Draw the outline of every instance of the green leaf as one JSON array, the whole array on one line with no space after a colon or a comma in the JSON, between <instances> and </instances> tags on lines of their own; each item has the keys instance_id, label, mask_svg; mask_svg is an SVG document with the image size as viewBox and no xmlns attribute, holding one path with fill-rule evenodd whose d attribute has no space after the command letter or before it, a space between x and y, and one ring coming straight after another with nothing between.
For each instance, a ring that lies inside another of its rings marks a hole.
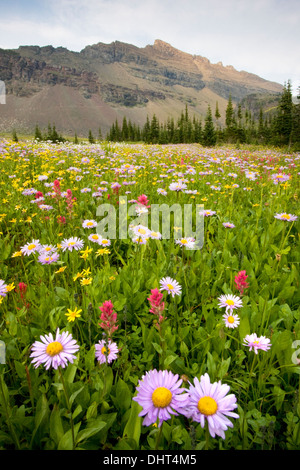
<instances>
[{"instance_id":1,"label":"green leaf","mask_svg":"<svg viewBox=\"0 0 300 470\"><path fill-rule=\"evenodd\" d=\"M223 360L219 368L217 376L220 380L223 378L228 371L231 360L231 357L230 357L225 360Z\"/></svg>"},{"instance_id":2,"label":"green leaf","mask_svg":"<svg viewBox=\"0 0 300 470\"><path fill-rule=\"evenodd\" d=\"M85 440L96 434L100 431L106 426L106 422L102 421L95 420L95 421L88 426L88 427L83 430L79 432L76 440L76 444Z\"/></svg>"},{"instance_id":3,"label":"green leaf","mask_svg":"<svg viewBox=\"0 0 300 470\"><path fill-rule=\"evenodd\" d=\"M50 436L57 445L64 434L64 431L59 409L55 403L54 406L50 416Z\"/></svg>"},{"instance_id":4,"label":"green leaf","mask_svg":"<svg viewBox=\"0 0 300 470\"><path fill-rule=\"evenodd\" d=\"M171 354L167 356L164 361L164 367L167 368L178 358L178 355L173 355Z\"/></svg>"},{"instance_id":5,"label":"green leaf","mask_svg":"<svg viewBox=\"0 0 300 470\"><path fill-rule=\"evenodd\" d=\"M70 428L61 438L58 445L58 450L73 450L73 444L72 431ZM76 441L76 437L78 433L81 423L82 422L80 422L75 425L74 426L74 438ZM75 444L74 442L74 446L75 448Z\"/></svg>"},{"instance_id":6,"label":"green leaf","mask_svg":"<svg viewBox=\"0 0 300 470\"><path fill-rule=\"evenodd\" d=\"M130 406L131 400L131 393L127 384L121 379L119 379L117 383L116 390L116 402L119 408L123 411L127 410Z\"/></svg>"},{"instance_id":7,"label":"green leaf","mask_svg":"<svg viewBox=\"0 0 300 470\"><path fill-rule=\"evenodd\" d=\"M142 419L138 416L141 410L141 406L136 402L132 400L132 401L129 418L125 426L123 433L123 438L133 439L134 440L136 445L136 450L137 448L138 450L141 431L141 425Z\"/></svg>"},{"instance_id":8,"label":"green leaf","mask_svg":"<svg viewBox=\"0 0 300 470\"><path fill-rule=\"evenodd\" d=\"M163 351L160 345L154 342L152 342L152 344L155 349L158 353L158 354L162 354Z\"/></svg>"}]
</instances>

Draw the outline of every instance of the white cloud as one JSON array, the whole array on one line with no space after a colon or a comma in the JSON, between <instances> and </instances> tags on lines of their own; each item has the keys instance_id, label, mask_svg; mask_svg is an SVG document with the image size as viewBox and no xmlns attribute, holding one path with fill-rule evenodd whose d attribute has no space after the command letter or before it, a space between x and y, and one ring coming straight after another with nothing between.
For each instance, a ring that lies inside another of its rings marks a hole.
<instances>
[{"instance_id":1,"label":"white cloud","mask_svg":"<svg viewBox=\"0 0 300 470\"><path fill-rule=\"evenodd\" d=\"M29 10L18 17L16 11L10 18L4 15L1 27L2 38L0 48L16 48L20 45L30 44L62 46L78 51L89 45L99 42L109 43L116 40L123 41L141 47L153 43L155 39L161 39L186 52L204 56L214 63L222 61L224 65L232 65L238 70L245 70L280 83L291 79L293 83L300 78L300 58L298 45L300 41L300 8L299 0L254 0L192 0L125 0L90 0L86 2L79 0L53 0L47 3L41 0L40 3L43 8L38 18L37 7L31 14Z\"/></svg>"}]
</instances>

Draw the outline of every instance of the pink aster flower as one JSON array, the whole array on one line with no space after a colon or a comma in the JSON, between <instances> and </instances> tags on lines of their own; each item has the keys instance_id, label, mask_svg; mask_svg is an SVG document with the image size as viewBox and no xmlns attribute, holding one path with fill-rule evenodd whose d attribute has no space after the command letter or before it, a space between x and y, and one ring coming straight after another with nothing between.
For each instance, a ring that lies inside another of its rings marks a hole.
<instances>
[{"instance_id":1,"label":"pink aster flower","mask_svg":"<svg viewBox=\"0 0 300 470\"><path fill-rule=\"evenodd\" d=\"M169 185L169 189L172 191L181 191L187 188L187 185L180 180L179 181L172 183Z\"/></svg>"},{"instance_id":2,"label":"pink aster flower","mask_svg":"<svg viewBox=\"0 0 300 470\"><path fill-rule=\"evenodd\" d=\"M280 213L273 216L277 219L282 220L289 222L292 222L297 220L299 218L295 215L284 213Z\"/></svg>"},{"instance_id":3,"label":"pink aster flower","mask_svg":"<svg viewBox=\"0 0 300 470\"><path fill-rule=\"evenodd\" d=\"M88 239L94 243L99 243L100 239L101 241L101 236L96 233L94 233L90 235L89 234Z\"/></svg>"},{"instance_id":4,"label":"pink aster flower","mask_svg":"<svg viewBox=\"0 0 300 470\"><path fill-rule=\"evenodd\" d=\"M277 173L279 174L272 175L272 177L274 184L282 183L287 181L291 178L290 177L288 174L282 173Z\"/></svg>"},{"instance_id":5,"label":"pink aster flower","mask_svg":"<svg viewBox=\"0 0 300 470\"><path fill-rule=\"evenodd\" d=\"M160 282L160 286L161 286L160 290L166 290L168 294L171 294L173 298L176 295L180 295L181 293L181 287L177 281L167 276L167 277L161 279Z\"/></svg>"},{"instance_id":6,"label":"pink aster flower","mask_svg":"<svg viewBox=\"0 0 300 470\"><path fill-rule=\"evenodd\" d=\"M28 256L32 253L39 251L39 250L41 246L39 240L34 240L30 243L28 243L20 248L23 255L27 255Z\"/></svg>"},{"instance_id":7,"label":"pink aster flower","mask_svg":"<svg viewBox=\"0 0 300 470\"><path fill-rule=\"evenodd\" d=\"M223 314L223 320L225 324L225 326L232 329L238 327L238 326L240 322L239 316L230 312Z\"/></svg>"},{"instance_id":8,"label":"pink aster flower","mask_svg":"<svg viewBox=\"0 0 300 470\"><path fill-rule=\"evenodd\" d=\"M235 228L235 225L234 224L229 222L225 222L224 224L223 222L223 226L226 228Z\"/></svg>"},{"instance_id":9,"label":"pink aster flower","mask_svg":"<svg viewBox=\"0 0 300 470\"><path fill-rule=\"evenodd\" d=\"M75 250L79 250L83 248L84 244L83 240L82 240L77 237L71 237L68 239L64 239L61 244L62 251L67 251L65 250L73 251L73 249Z\"/></svg>"},{"instance_id":10,"label":"pink aster flower","mask_svg":"<svg viewBox=\"0 0 300 470\"><path fill-rule=\"evenodd\" d=\"M52 368L57 369L60 365L63 369L69 362L72 363L76 357L74 354L79 350L79 346L70 333L66 332L59 333L59 329L57 329L55 339L52 334L40 336L41 341L36 341L32 346L32 352L30 356L33 358L32 362L35 368L44 363L46 369Z\"/></svg>"},{"instance_id":11,"label":"pink aster flower","mask_svg":"<svg viewBox=\"0 0 300 470\"><path fill-rule=\"evenodd\" d=\"M96 358L100 364L107 363L105 362L110 363L114 360L117 359L117 355L119 351L119 350L116 343L109 340L107 345L105 340L100 340L95 346L95 354Z\"/></svg>"},{"instance_id":12,"label":"pink aster flower","mask_svg":"<svg viewBox=\"0 0 300 470\"><path fill-rule=\"evenodd\" d=\"M139 382L137 389L137 395L132 399L138 402L143 409L139 414L139 416L144 416L143 425L148 426L155 423L159 420L158 427L161 427L163 422L171 418L171 415L178 415L178 410L187 406L189 398L184 388L180 388L182 380L178 380L178 374L174 375L171 371L163 370L158 371L155 369L146 373Z\"/></svg>"},{"instance_id":13,"label":"pink aster flower","mask_svg":"<svg viewBox=\"0 0 300 470\"><path fill-rule=\"evenodd\" d=\"M51 264L57 262L59 258L59 254L56 252L54 252L49 254L44 252L40 254L38 260L41 264L45 265L46 264Z\"/></svg>"},{"instance_id":14,"label":"pink aster flower","mask_svg":"<svg viewBox=\"0 0 300 470\"><path fill-rule=\"evenodd\" d=\"M85 228L93 228L97 226L97 222L94 220L84 220L83 224L82 222L82 227Z\"/></svg>"},{"instance_id":15,"label":"pink aster flower","mask_svg":"<svg viewBox=\"0 0 300 470\"><path fill-rule=\"evenodd\" d=\"M226 309L226 314L228 311L232 312L232 310L238 308L242 307L242 300L237 296L235 296L231 294L226 294L228 295L221 295L218 299L220 302L218 306L219 306L219 308L225 307Z\"/></svg>"},{"instance_id":16,"label":"pink aster flower","mask_svg":"<svg viewBox=\"0 0 300 470\"><path fill-rule=\"evenodd\" d=\"M249 351L255 350L254 351L256 355L260 349L265 351L269 350L271 346L270 339L263 336L258 337L256 333L252 333L254 334L247 335L244 339L244 341L243 345L249 347Z\"/></svg>"},{"instance_id":17,"label":"pink aster flower","mask_svg":"<svg viewBox=\"0 0 300 470\"><path fill-rule=\"evenodd\" d=\"M212 216L216 214L216 211L208 210L203 210L199 212L199 214L205 216L203 217L207 217Z\"/></svg>"},{"instance_id":18,"label":"pink aster flower","mask_svg":"<svg viewBox=\"0 0 300 470\"><path fill-rule=\"evenodd\" d=\"M189 403L185 410L180 410L187 417L192 419L192 420L200 423L203 429L207 420L210 435L214 438L217 435L224 439L225 439L225 432L229 427L233 427L233 423L227 417L239 418L239 415L232 411L237 408L236 398L234 394L228 394L230 387L226 384L221 384L221 381L213 383L211 383L207 373L200 377L200 381L194 377L194 384L190 383L189 394Z\"/></svg>"},{"instance_id":19,"label":"pink aster flower","mask_svg":"<svg viewBox=\"0 0 300 470\"><path fill-rule=\"evenodd\" d=\"M2 280L0 280L0 296L4 297L6 296L8 291L7 290L7 284Z\"/></svg>"}]
</instances>

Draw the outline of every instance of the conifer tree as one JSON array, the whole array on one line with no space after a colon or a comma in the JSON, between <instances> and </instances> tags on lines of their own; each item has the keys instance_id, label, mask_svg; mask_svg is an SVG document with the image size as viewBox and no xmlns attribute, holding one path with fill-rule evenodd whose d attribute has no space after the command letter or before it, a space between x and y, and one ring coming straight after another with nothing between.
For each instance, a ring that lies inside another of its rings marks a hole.
<instances>
[{"instance_id":1,"label":"conifer tree","mask_svg":"<svg viewBox=\"0 0 300 470\"><path fill-rule=\"evenodd\" d=\"M88 139L91 144L92 144L96 141L95 140L94 138L91 130L89 130Z\"/></svg>"},{"instance_id":2,"label":"conifer tree","mask_svg":"<svg viewBox=\"0 0 300 470\"><path fill-rule=\"evenodd\" d=\"M203 131L203 144L206 146L214 146L216 143L216 133L214 127L211 110L210 105L208 105L207 114L206 114L204 130Z\"/></svg>"},{"instance_id":3,"label":"conifer tree","mask_svg":"<svg viewBox=\"0 0 300 470\"><path fill-rule=\"evenodd\" d=\"M35 140L37 140L42 141L43 139L42 133L38 125L36 123L35 130L35 138L34 136Z\"/></svg>"},{"instance_id":4,"label":"conifer tree","mask_svg":"<svg viewBox=\"0 0 300 470\"><path fill-rule=\"evenodd\" d=\"M18 140L17 133L15 129L13 129L12 135L12 139L14 142L18 142Z\"/></svg>"},{"instance_id":5,"label":"conifer tree","mask_svg":"<svg viewBox=\"0 0 300 470\"><path fill-rule=\"evenodd\" d=\"M293 112L292 93L291 84L289 80L288 83L284 85L284 87L279 104L275 120L274 127L274 136L275 144L286 145L290 143L291 136L293 123Z\"/></svg>"}]
</instances>

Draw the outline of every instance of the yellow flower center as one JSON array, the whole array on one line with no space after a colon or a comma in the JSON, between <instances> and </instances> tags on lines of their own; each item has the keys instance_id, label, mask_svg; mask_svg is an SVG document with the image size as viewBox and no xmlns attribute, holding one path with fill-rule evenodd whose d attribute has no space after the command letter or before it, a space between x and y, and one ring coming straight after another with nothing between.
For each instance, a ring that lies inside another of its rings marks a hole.
<instances>
[{"instance_id":1,"label":"yellow flower center","mask_svg":"<svg viewBox=\"0 0 300 470\"><path fill-rule=\"evenodd\" d=\"M157 387L152 394L152 401L154 406L160 408L164 408L169 405L172 399L172 394L170 390L165 387Z\"/></svg>"},{"instance_id":2,"label":"yellow flower center","mask_svg":"<svg viewBox=\"0 0 300 470\"><path fill-rule=\"evenodd\" d=\"M87 222L87 226L92 226L93 224L93 222Z\"/></svg>"},{"instance_id":3,"label":"yellow flower center","mask_svg":"<svg viewBox=\"0 0 300 470\"><path fill-rule=\"evenodd\" d=\"M108 240L104 239L103 239L101 243L103 244L107 244L108 242Z\"/></svg>"},{"instance_id":4,"label":"yellow flower center","mask_svg":"<svg viewBox=\"0 0 300 470\"><path fill-rule=\"evenodd\" d=\"M93 236L92 234L92 238L96 240L99 238L98 235L94 234Z\"/></svg>"},{"instance_id":5,"label":"yellow flower center","mask_svg":"<svg viewBox=\"0 0 300 470\"><path fill-rule=\"evenodd\" d=\"M218 408L216 401L212 398L208 396L203 396L198 402L198 403L197 407L200 412L201 413L207 416L209 416L215 414Z\"/></svg>"},{"instance_id":6,"label":"yellow flower center","mask_svg":"<svg viewBox=\"0 0 300 470\"><path fill-rule=\"evenodd\" d=\"M230 315L229 317L228 315L227 321L230 323L234 323L234 317Z\"/></svg>"},{"instance_id":7,"label":"yellow flower center","mask_svg":"<svg viewBox=\"0 0 300 470\"><path fill-rule=\"evenodd\" d=\"M146 230L142 228L141 228L137 230L139 231L138 232L142 234L146 234Z\"/></svg>"},{"instance_id":8,"label":"yellow flower center","mask_svg":"<svg viewBox=\"0 0 300 470\"><path fill-rule=\"evenodd\" d=\"M186 244L187 242L187 240L186 239L182 239L181 242L182 244Z\"/></svg>"},{"instance_id":9,"label":"yellow flower center","mask_svg":"<svg viewBox=\"0 0 300 470\"><path fill-rule=\"evenodd\" d=\"M103 354L106 354L106 348L104 345L101 350L102 355ZM108 354L110 354L110 349L108 349Z\"/></svg>"},{"instance_id":10,"label":"yellow flower center","mask_svg":"<svg viewBox=\"0 0 300 470\"><path fill-rule=\"evenodd\" d=\"M290 216L287 214L283 214L282 217L284 219L290 219Z\"/></svg>"},{"instance_id":11,"label":"yellow flower center","mask_svg":"<svg viewBox=\"0 0 300 470\"><path fill-rule=\"evenodd\" d=\"M234 301L230 299L227 299L226 301L227 305L232 306L234 305Z\"/></svg>"},{"instance_id":12,"label":"yellow flower center","mask_svg":"<svg viewBox=\"0 0 300 470\"><path fill-rule=\"evenodd\" d=\"M49 344L46 349L46 353L51 356L54 356L58 354L62 351L63 351L63 347L61 343L56 341Z\"/></svg>"},{"instance_id":13,"label":"yellow flower center","mask_svg":"<svg viewBox=\"0 0 300 470\"><path fill-rule=\"evenodd\" d=\"M28 245L27 249L28 247L28 250L31 250L35 248L37 246L35 244L32 244Z\"/></svg>"},{"instance_id":14,"label":"yellow flower center","mask_svg":"<svg viewBox=\"0 0 300 470\"><path fill-rule=\"evenodd\" d=\"M75 245L75 242L70 242L69 241L68 246L72 246Z\"/></svg>"}]
</instances>

